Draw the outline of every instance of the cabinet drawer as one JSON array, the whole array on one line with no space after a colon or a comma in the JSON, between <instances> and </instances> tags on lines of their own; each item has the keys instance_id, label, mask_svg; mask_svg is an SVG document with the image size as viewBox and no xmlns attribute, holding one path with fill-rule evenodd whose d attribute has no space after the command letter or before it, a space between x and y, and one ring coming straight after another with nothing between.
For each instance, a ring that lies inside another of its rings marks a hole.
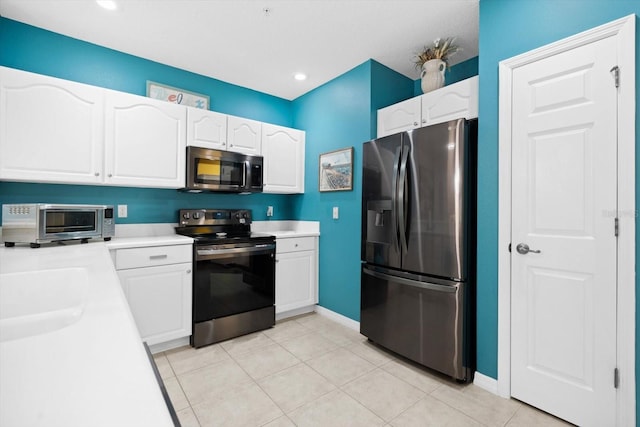
<instances>
[{"instance_id":1,"label":"cabinet drawer","mask_svg":"<svg viewBox=\"0 0 640 427\"><path fill-rule=\"evenodd\" d=\"M126 249L117 249L115 257L115 262L116 270L163 265L182 263L192 263L192 245L174 245L172 246L162 246Z\"/></svg>"},{"instance_id":2,"label":"cabinet drawer","mask_svg":"<svg viewBox=\"0 0 640 427\"><path fill-rule=\"evenodd\" d=\"M315 250L315 237L299 237L295 238L276 239L276 253L283 253L296 251Z\"/></svg>"}]
</instances>

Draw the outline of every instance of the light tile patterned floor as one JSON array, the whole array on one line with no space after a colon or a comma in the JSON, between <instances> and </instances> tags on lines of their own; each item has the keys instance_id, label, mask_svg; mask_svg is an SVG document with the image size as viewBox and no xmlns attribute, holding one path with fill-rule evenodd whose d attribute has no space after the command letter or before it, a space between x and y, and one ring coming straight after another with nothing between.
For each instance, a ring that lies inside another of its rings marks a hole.
<instances>
[{"instance_id":1,"label":"light tile patterned floor","mask_svg":"<svg viewBox=\"0 0 640 427\"><path fill-rule=\"evenodd\" d=\"M354 331L317 314L311 314L278 322L274 328L196 350L189 346L153 355L183 427L236 426L394 426L438 426L563 426L568 424L517 401L503 399L472 385L460 385L446 378L401 359L367 342L366 338Z\"/></svg>"}]
</instances>

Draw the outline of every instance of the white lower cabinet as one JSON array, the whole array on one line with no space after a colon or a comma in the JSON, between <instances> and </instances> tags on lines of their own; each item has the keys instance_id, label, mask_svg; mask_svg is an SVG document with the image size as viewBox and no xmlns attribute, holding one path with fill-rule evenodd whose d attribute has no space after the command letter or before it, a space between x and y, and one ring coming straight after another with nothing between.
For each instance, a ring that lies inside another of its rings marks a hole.
<instances>
[{"instance_id":1,"label":"white lower cabinet","mask_svg":"<svg viewBox=\"0 0 640 427\"><path fill-rule=\"evenodd\" d=\"M318 237L293 237L291 238L277 238L276 243L276 314L302 309L306 307L312 308L318 301Z\"/></svg>"},{"instance_id":2,"label":"white lower cabinet","mask_svg":"<svg viewBox=\"0 0 640 427\"><path fill-rule=\"evenodd\" d=\"M142 340L151 346L186 337L191 336L192 290L192 245L176 245L115 250L115 264L119 279Z\"/></svg>"}]
</instances>

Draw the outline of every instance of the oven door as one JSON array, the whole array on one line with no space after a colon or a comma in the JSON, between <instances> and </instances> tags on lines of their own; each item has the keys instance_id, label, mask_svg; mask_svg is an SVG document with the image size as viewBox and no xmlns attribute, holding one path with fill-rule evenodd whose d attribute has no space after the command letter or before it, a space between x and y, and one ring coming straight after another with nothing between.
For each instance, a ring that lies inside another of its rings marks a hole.
<instances>
[{"instance_id":1,"label":"oven door","mask_svg":"<svg viewBox=\"0 0 640 427\"><path fill-rule=\"evenodd\" d=\"M194 323L204 322L274 306L275 302L275 243L264 244L246 243L244 244L205 246L196 246L196 258L193 289L194 307Z\"/></svg>"}]
</instances>

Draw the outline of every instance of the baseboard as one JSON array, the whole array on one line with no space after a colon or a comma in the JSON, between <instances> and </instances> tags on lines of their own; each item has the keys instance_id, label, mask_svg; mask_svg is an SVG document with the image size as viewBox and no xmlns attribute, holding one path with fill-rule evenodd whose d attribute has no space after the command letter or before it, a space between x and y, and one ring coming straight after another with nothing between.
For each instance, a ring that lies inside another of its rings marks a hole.
<instances>
[{"instance_id":1,"label":"baseboard","mask_svg":"<svg viewBox=\"0 0 640 427\"><path fill-rule=\"evenodd\" d=\"M473 384L483 389L496 395L498 395L498 384L497 380L485 375L475 371Z\"/></svg>"},{"instance_id":2,"label":"baseboard","mask_svg":"<svg viewBox=\"0 0 640 427\"><path fill-rule=\"evenodd\" d=\"M324 316L328 318L349 328L359 332L360 330L360 322L356 321L345 316L323 307L318 305L316 305L315 311L320 315Z\"/></svg>"},{"instance_id":3,"label":"baseboard","mask_svg":"<svg viewBox=\"0 0 640 427\"><path fill-rule=\"evenodd\" d=\"M275 318L276 322L282 320L303 314L310 313L315 311L315 305L311 305L309 306L303 307L279 313L276 313Z\"/></svg>"},{"instance_id":4,"label":"baseboard","mask_svg":"<svg viewBox=\"0 0 640 427\"><path fill-rule=\"evenodd\" d=\"M189 345L190 339L189 335L188 337L184 337L165 342L152 345L149 346L150 352L153 354L187 345Z\"/></svg>"}]
</instances>

